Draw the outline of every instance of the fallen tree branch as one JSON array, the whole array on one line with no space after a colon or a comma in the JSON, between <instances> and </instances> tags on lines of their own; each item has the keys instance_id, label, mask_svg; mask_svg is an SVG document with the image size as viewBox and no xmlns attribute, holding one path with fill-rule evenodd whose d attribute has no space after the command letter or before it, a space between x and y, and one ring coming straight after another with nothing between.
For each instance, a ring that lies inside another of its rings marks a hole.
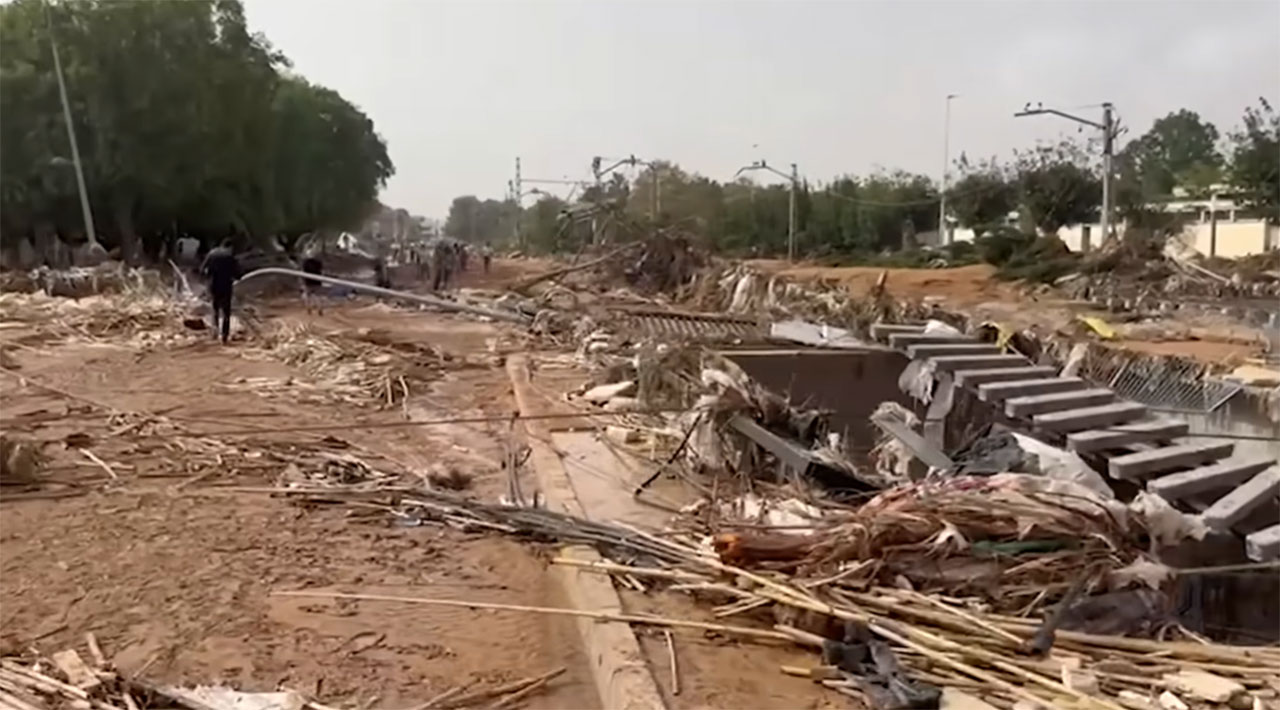
<instances>
[{"instance_id":1,"label":"fallen tree branch","mask_svg":"<svg viewBox=\"0 0 1280 710\"><path fill-rule=\"evenodd\" d=\"M579 264L559 268L523 279L510 287L511 290L522 293L533 286L544 281L579 271L589 269L612 260L640 246L642 242L632 242L610 252L599 258Z\"/></svg>"}]
</instances>

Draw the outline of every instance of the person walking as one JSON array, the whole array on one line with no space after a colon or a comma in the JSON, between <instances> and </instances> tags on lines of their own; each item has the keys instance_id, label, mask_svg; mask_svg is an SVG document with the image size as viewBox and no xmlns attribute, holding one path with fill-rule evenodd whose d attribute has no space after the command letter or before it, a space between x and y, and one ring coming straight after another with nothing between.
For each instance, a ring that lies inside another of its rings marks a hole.
<instances>
[{"instance_id":1,"label":"person walking","mask_svg":"<svg viewBox=\"0 0 1280 710\"><path fill-rule=\"evenodd\" d=\"M307 278L303 280L303 296L304 304L308 313L315 310L319 315L323 315L323 305L319 296L324 285L319 280ZM319 275L323 274L323 263L319 255L313 253L303 259L302 269L305 273Z\"/></svg>"},{"instance_id":2,"label":"person walking","mask_svg":"<svg viewBox=\"0 0 1280 710\"><path fill-rule=\"evenodd\" d=\"M220 245L209 252L202 264L201 274L208 279L209 291L212 301L215 331L220 333L221 342L225 345L229 341L231 312L232 308L234 285L241 275L241 268L232 248L232 240L226 237Z\"/></svg>"}]
</instances>

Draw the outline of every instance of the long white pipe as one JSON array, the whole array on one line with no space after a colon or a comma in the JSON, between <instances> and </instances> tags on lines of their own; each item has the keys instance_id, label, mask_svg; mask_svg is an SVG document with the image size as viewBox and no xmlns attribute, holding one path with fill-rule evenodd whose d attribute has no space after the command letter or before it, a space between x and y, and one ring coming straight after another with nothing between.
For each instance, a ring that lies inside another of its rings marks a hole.
<instances>
[{"instance_id":1,"label":"long white pipe","mask_svg":"<svg viewBox=\"0 0 1280 710\"><path fill-rule=\"evenodd\" d=\"M443 310L465 312L523 325L529 323L530 319L525 315L508 311L502 311L464 304L434 297L392 290L364 283L350 281L278 267L268 267L255 270L241 277L240 282L263 276L274 275L290 276L305 279L310 279L330 284L339 285L372 294L434 306Z\"/></svg>"}]
</instances>

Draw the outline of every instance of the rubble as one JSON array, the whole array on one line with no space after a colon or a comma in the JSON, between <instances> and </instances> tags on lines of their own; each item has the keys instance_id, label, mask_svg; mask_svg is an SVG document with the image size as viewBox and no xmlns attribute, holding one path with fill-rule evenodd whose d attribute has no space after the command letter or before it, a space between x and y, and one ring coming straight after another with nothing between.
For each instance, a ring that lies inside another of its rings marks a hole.
<instances>
[{"instance_id":1,"label":"rubble","mask_svg":"<svg viewBox=\"0 0 1280 710\"><path fill-rule=\"evenodd\" d=\"M333 401L364 405L374 403L391 407L406 400L416 386L438 379L445 368L466 366L464 362L431 345L392 340L383 332L367 328L341 332L323 332L308 324L282 323L266 327L247 352L251 356L276 360L299 367L313 379L310 383L296 380L276 381L261 379L245 380L235 384L264 396L312 396Z\"/></svg>"}]
</instances>

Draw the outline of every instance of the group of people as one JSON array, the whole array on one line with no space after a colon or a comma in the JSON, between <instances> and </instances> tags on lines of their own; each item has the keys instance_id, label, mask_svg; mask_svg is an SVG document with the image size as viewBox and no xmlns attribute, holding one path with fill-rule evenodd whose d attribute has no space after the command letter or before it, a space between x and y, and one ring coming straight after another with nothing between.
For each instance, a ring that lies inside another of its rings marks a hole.
<instances>
[{"instance_id":1,"label":"group of people","mask_svg":"<svg viewBox=\"0 0 1280 710\"><path fill-rule=\"evenodd\" d=\"M201 266L200 273L208 282L208 289L213 309L214 327L224 344L229 340L231 311L235 284L242 275L241 265L235 254L232 241L229 237L207 254ZM410 258L419 264L419 276L424 276L424 269L429 269L432 291L447 290L456 274L467 270L470 248L459 242L440 241L435 244L429 260L424 261L416 251ZM308 312L323 313L322 290L324 285L319 279L303 278L302 298ZM373 265L375 285L384 289L393 288L385 259L376 258ZM324 270L322 255L313 252L301 261L302 272L321 276ZM484 273L488 274L492 259L492 249L486 245L479 250Z\"/></svg>"},{"instance_id":2,"label":"group of people","mask_svg":"<svg viewBox=\"0 0 1280 710\"><path fill-rule=\"evenodd\" d=\"M424 276L429 269L431 286L433 291L447 290L456 274L467 270L472 248L460 242L447 242L442 240L434 244L429 260L418 259L420 276ZM488 274L492 259L492 249L486 244L480 250L483 272Z\"/></svg>"}]
</instances>

